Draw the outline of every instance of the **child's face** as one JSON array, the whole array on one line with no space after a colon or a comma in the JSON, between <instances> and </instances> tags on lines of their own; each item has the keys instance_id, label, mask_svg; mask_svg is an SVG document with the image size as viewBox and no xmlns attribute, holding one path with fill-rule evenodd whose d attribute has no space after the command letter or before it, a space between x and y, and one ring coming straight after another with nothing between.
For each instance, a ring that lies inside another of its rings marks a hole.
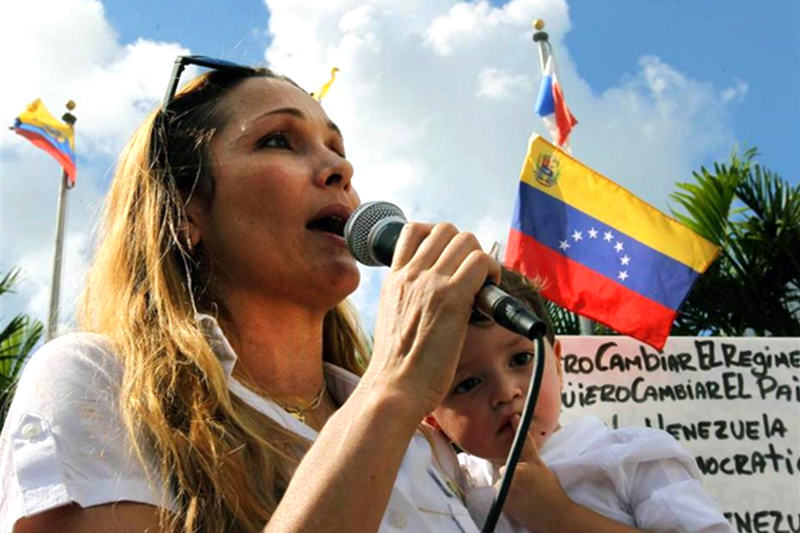
<instances>
[{"instance_id":1,"label":"child's face","mask_svg":"<svg viewBox=\"0 0 800 533\"><path fill-rule=\"evenodd\" d=\"M439 407L433 411L433 417L447 436L467 452L491 460L505 460L515 432L511 424L512 417L522 413L533 366L534 342L494 324L490 326L473 325L469 327L451 391ZM546 340L544 372L536 407L529 431L540 448L557 427L561 404L561 382L560 345L557 341L555 348Z\"/></svg>"}]
</instances>

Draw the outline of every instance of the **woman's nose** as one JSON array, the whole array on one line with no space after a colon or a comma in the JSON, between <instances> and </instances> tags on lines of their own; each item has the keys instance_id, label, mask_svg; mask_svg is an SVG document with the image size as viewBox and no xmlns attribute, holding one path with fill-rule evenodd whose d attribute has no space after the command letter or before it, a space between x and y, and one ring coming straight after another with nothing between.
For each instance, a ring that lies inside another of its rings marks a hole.
<instances>
[{"instance_id":1,"label":"woman's nose","mask_svg":"<svg viewBox=\"0 0 800 533\"><path fill-rule=\"evenodd\" d=\"M317 175L316 184L322 187L330 187L337 186L346 191L350 190L353 173L353 168L351 163L346 159L338 154L333 154L325 160L325 162Z\"/></svg>"}]
</instances>

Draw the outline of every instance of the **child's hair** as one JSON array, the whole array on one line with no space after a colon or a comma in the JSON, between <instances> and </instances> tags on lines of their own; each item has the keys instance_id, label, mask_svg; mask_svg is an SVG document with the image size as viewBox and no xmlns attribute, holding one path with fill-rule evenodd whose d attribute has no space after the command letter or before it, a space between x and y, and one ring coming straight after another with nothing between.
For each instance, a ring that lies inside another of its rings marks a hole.
<instances>
[{"instance_id":1,"label":"child's hair","mask_svg":"<svg viewBox=\"0 0 800 533\"><path fill-rule=\"evenodd\" d=\"M539 278L531 279L519 272L503 266L501 280L499 287L508 294L520 300L530 308L539 318L545 322L547 330L545 335L551 346L556 341L552 321L540 291L543 285ZM473 313L470 321L470 325L490 325L490 320L478 313Z\"/></svg>"}]
</instances>

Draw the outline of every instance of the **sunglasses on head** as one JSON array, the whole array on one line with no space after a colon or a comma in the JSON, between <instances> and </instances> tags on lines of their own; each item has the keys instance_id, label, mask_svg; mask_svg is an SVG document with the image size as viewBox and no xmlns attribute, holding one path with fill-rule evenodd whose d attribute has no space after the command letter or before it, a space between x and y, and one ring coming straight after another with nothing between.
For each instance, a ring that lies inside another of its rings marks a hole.
<instances>
[{"instance_id":1,"label":"sunglasses on head","mask_svg":"<svg viewBox=\"0 0 800 533\"><path fill-rule=\"evenodd\" d=\"M164 97L162 108L166 109L175 96L180 78L187 65L195 65L207 68L218 70L245 72L256 72L254 68L228 61L199 55L191 55L189 56L178 56L175 61L171 78Z\"/></svg>"}]
</instances>

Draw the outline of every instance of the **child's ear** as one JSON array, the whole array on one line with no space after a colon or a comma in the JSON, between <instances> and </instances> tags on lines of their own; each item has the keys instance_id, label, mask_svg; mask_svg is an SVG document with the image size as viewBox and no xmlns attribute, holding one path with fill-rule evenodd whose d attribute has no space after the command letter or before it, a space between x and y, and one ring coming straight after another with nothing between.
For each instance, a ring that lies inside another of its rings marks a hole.
<instances>
[{"instance_id":1,"label":"child's ear","mask_svg":"<svg viewBox=\"0 0 800 533\"><path fill-rule=\"evenodd\" d=\"M449 441L451 445L456 445L452 440L447 434L437 421L432 414L428 414L423 418L423 422L432 428L436 431L440 433Z\"/></svg>"},{"instance_id":2,"label":"child's ear","mask_svg":"<svg viewBox=\"0 0 800 533\"><path fill-rule=\"evenodd\" d=\"M563 377L562 354L562 346L559 339L555 339L553 346L553 352L556 358L556 366L561 387L563 387Z\"/></svg>"},{"instance_id":3,"label":"child's ear","mask_svg":"<svg viewBox=\"0 0 800 533\"><path fill-rule=\"evenodd\" d=\"M423 421L432 427L437 430L442 431L442 430L438 423L432 414L429 414L424 417Z\"/></svg>"}]
</instances>

